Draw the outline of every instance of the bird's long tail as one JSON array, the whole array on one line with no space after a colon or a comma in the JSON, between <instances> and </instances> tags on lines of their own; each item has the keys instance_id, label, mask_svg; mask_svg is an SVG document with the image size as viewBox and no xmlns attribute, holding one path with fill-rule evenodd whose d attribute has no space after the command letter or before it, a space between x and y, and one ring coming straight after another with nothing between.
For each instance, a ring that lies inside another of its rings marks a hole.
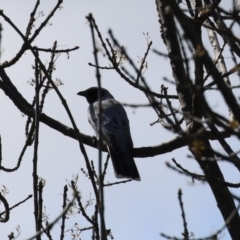
<instances>
[{"instance_id":1,"label":"bird's long tail","mask_svg":"<svg viewBox=\"0 0 240 240\"><path fill-rule=\"evenodd\" d=\"M139 181L141 180L138 170L134 161L133 157L129 156L122 156L110 148L108 147L112 161L115 173L116 178L126 178Z\"/></svg>"}]
</instances>

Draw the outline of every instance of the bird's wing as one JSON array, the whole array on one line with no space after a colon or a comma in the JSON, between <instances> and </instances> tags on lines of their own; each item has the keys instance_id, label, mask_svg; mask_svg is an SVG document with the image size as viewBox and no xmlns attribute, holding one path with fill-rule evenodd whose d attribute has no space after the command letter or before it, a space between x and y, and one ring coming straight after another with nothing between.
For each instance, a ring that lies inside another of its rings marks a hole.
<instances>
[{"instance_id":1,"label":"bird's wing","mask_svg":"<svg viewBox=\"0 0 240 240\"><path fill-rule=\"evenodd\" d=\"M102 112L102 131L105 138L105 141L110 145L117 151L132 151L133 147L133 145L130 132L129 123L126 113L123 107L120 103L113 99L109 100L108 100L101 102L103 103L102 107L103 111Z\"/></svg>"},{"instance_id":2,"label":"bird's wing","mask_svg":"<svg viewBox=\"0 0 240 240\"><path fill-rule=\"evenodd\" d=\"M101 124L102 128L103 140L116 149L116 152L120 146L120 149L123 144L125 149L126 146L128 151L132 151L133 145L130 132L129 123L126 113L123 107L119 102L114 99L107 99L102 101L102 105ZM95 131L98 137L98 120L99 106L98 102L93 103L95 104L90 104L88 111L88 120L91 125Z\"/></svg>"}]
</instances>

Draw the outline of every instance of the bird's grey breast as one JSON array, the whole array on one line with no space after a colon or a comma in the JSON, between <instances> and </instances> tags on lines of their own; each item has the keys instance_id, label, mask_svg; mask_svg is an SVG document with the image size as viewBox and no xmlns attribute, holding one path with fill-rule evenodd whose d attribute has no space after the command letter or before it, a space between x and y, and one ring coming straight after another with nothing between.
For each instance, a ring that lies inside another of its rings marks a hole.
<instances>
[{"instance_id":1,"label":"bird's grey breast","mask_svg":"<svg viewBox=\"0 0 240 240\"><path fill-rule=\"evenodd\" d=\"M88 110L88 120L90 124L97 134L97 117L98 119L97 114L95 110L94 105L94 104L90 104Z\"/></svg>"}]
</instances>

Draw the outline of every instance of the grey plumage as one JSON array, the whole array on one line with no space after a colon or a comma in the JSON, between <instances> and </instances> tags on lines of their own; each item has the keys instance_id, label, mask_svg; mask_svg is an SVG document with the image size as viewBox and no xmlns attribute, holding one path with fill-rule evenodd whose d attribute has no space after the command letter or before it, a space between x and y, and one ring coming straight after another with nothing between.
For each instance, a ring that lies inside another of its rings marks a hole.
<instances>
[{"instance_id":1,"label":"grey plumage","mask_svg":"<svg viewBox=\"0 0 240 240\"><path fill-rule=\"evenodd\" d=\"M127 178L140 181L140 176L139 174L133 158L133 144L130 132L129 123L126 112L121 104L117 101L114 98L107 89L101 88L101 105L102 111L101 118L102 136L103 140L107 143L109 152L111 157L116 177L119 178ZM88 113L88 120L91 125L95 131L98 136L98 115L99 111L98 94L98 87L92 87L84 91L79 92L77 94L86 98L89 104Z\"/></svg>"}]
</instances>

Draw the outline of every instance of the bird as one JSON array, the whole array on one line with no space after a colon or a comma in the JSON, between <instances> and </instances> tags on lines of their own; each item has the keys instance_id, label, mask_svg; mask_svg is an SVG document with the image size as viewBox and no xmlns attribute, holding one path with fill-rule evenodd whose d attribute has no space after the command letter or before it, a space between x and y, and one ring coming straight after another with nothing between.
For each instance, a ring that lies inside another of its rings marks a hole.
<instances>
[{"instance_id":1,"label":"bird","mask_svg":"<svg viewBox=\"0 0 240 240\"><path fill-rule=\"evenodd\" d=\"M116 178L125 178L140 181L141 179L137 168L133 158L133 142L131 136L129 122L126 112L122 104L115 100L111 93L107 89L101 88L101 123L102 139L106 142L107 146L113 165L114 171ZM91 87L83 91L78 92L77 95L85 97L89 104L88 111L88 120L95 132L98 138L98 120L99 112L98 87Z\"/></svg>"}]
</instances>

